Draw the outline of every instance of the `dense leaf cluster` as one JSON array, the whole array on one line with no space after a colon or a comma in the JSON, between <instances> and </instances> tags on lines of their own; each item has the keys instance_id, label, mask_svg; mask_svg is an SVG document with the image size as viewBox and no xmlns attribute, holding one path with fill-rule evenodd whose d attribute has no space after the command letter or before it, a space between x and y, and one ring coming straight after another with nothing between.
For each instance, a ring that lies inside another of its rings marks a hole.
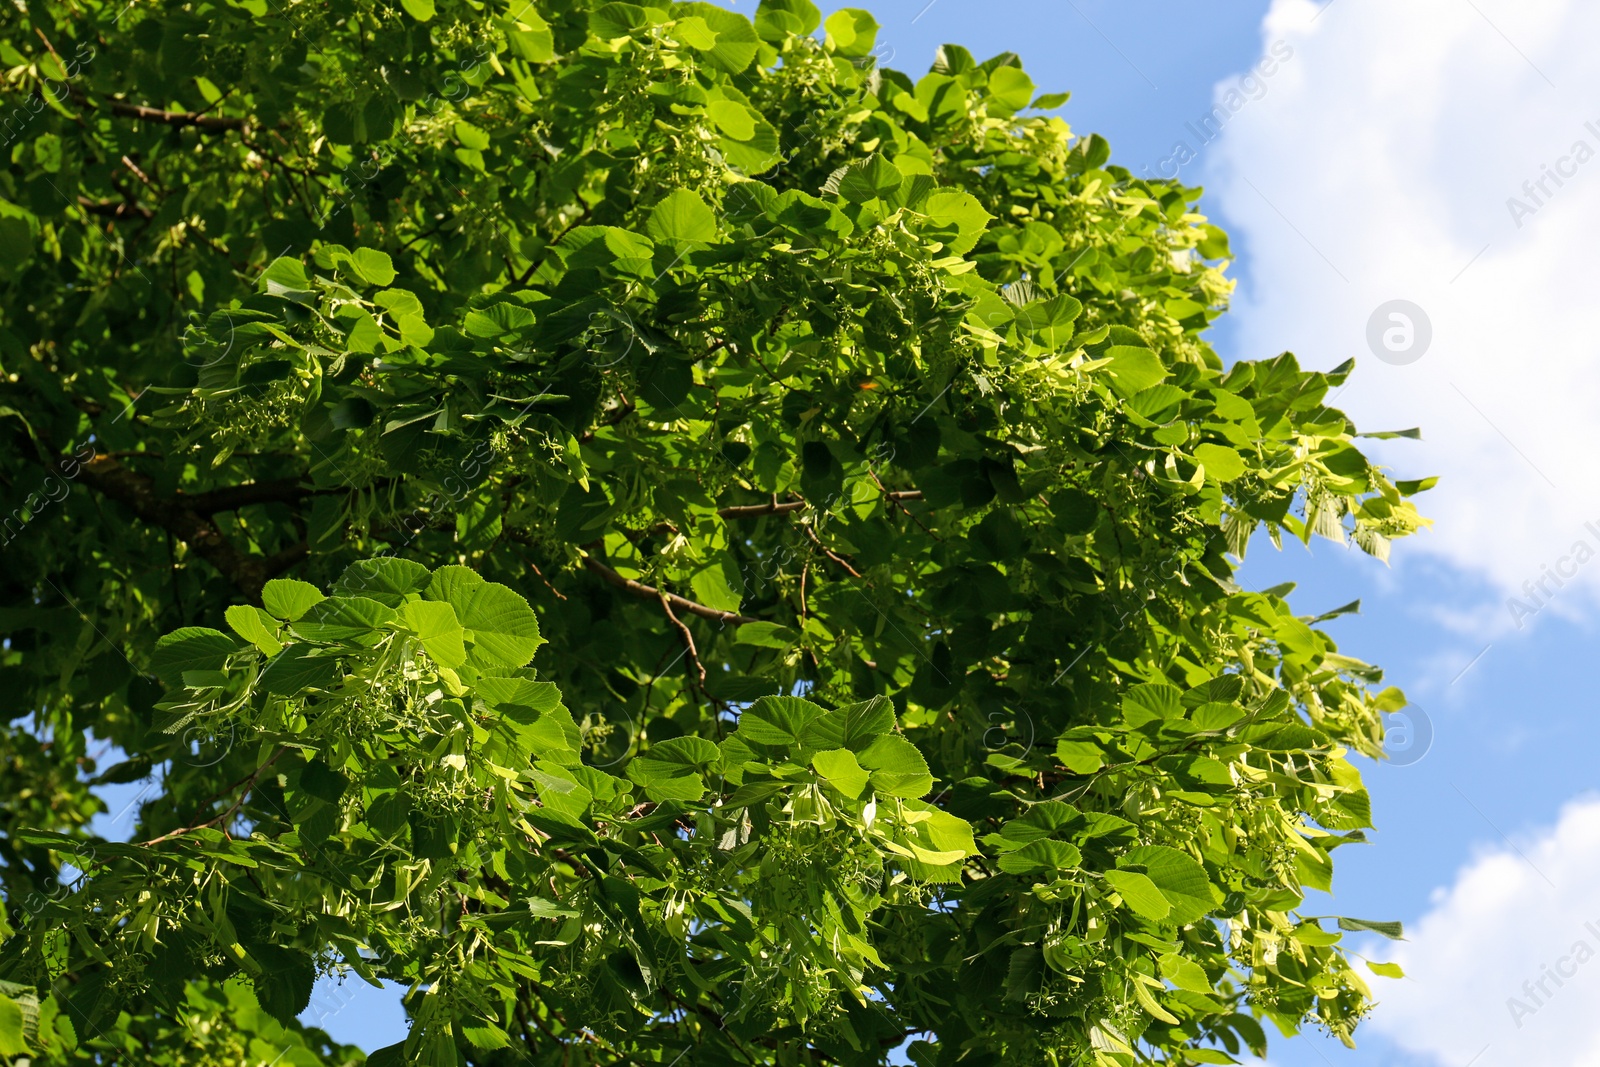
<instances>
[{"instance_id":1,"label":"dense leaf cluster","mask_svg":"<svg viewBox=\"0 0 1600 1067\"><path fill-rule=\"evenodd\" d=\"M1392 481L1365 458L1328 394L1350 371L1304 372L1290 355L1225 367L1201 335L1226 304L1227 237L1195 211L1199 190L1130 175L1097 136L1075 137L1009 53L981 63L954 45L918 80L876 65L871 15L765 0L753 18L705 3L189 0L160 8L62 0L0 11L0 258L5 590L0 667L16 720L0 736L0 878L7 899L0 1037L61 1061L103 1062L134 1035L165 1062L241 1062L259 1040L327 1064L354 1057L296 1022L320 973L406 982L413 1029L389 1063L879 1063L902 1045L917 1064L1221 1062L1310 1023L1348 1038L1371 997L1330 928L1298 911L1371 817L1351 752L1374 756L1399 695L1289 603L1289 586L1248 593L1231 578L1254 532L1350 542L1376 557L1423 523L1407 498L1430 483ZM142 782L133 842L92 835L96 785Z\"/></svg>"}]
</instances>

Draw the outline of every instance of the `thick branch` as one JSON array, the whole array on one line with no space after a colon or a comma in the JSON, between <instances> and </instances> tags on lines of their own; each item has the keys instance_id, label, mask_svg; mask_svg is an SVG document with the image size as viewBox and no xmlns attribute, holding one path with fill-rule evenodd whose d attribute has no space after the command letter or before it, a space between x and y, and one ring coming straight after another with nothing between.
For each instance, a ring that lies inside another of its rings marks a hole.
<instances>
[{"instance_id":1,"label":"thick branch","mask_svg":"<svg viewBox=\"0 0 1600 1067\"><path fill-rule=\"evenodd\" d=\"M713 621L728 623L746 624L759 621L733 612L721 611L660 590L655 587L624 577L592 555L585 555L584 562L586 567L609 583L640 598L664 601L673 607Z\"/></svg>"},{"instance_id":2,"label":"thick branch","mask_svg":"<svg viewBox=\"0 0 1600 1067\"><path fill-rule=\"evenodd\" d=\"M93 102L110 110L113 114L145 121L155 122L179 128L191 127L210 132L223 132L248 128L248 121L243 118L211 116L196 112L174 112L138 105L115 99L107 99ZM70 92L77 99L88 102L88 97L79 90L74 89Z\"/></svg>"},{"instance_id":3,"label":"thick branch","mask_svg":"<svg viewBox=\"0 0 1600 1067\"><path fill-rule=\"evenodd\" d=\"M66 478L76 477L97 492L126 506L141 519L169 532L224 575L243 593L254 599L268 580L307 555L307 545L300 544L270 556L252 556L241 552L228 541L206 515L195 509L193 502L183 496L163 497L155 492L153 479L126 468L108 456L98 455L80 466L69 457L57 460L54 466Z\"/></svg>"},{"instance_id":4,"label":"thick branch","mask_svg":"<svg viewBox=\"0 0 1600 1067\"><path fill-rule=\"evenodd\" d=\"M221 512L234 511L247 506L264 503L296 503L313 492L301 487L297 477L271 481L229 486L197 493L180 495L187 507L198 514L208 516Z\"/></svg>"}]
</instances>

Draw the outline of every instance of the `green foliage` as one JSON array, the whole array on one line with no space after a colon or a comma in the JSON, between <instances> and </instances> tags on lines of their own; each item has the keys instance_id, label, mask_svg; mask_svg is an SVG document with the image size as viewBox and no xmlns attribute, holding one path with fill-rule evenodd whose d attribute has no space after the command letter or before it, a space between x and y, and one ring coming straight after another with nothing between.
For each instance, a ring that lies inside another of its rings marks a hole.
<instances>
[{"instance_id":1,"label":"green foliage","mask_svg":"<svg viewBox=\"0 0 1600 1067\"><path fill-rule=\"evenodd\" d=\"M411 1033L373 1063L879 1063L902 1044L917 1064L1215 1062L1266 1047L1259 1019L1350 1036L1371 995L1339 947L1342 930L1399 934L1390 923L1300 915L1305 889L1331 885L1333 849L1361 839L1371 813L1351 752L1374 756L1401 695L1289 605L1290 587L1246 593L1231 578L1254 532L1350 542L1376 557L1424 523L1407 498L1432 481L1393 482L1355 447L1356 428L1325 400L1350 371L1304 372L1290 355L1225 367L1201 335L1226 305L1226 236L1195 211L1199 190L1130 175L1099 136L1074 138L1007 53L982 63L954 45L919 79L875 65L872 15L765 0L753 18L709 4L188 0L158 8L66 0L9 11L0 27L7 153L0 180L0 405L5 556L0 669L18 717L0 736L0 879L5 895L0 1054L20 1043L42 1061L245 1062L271 1045L311 1064L356 1058L295 1021L320 974L406 983ZM132 842L91 836L98 784L143 782Z\"/></svg>"}]
</instances>

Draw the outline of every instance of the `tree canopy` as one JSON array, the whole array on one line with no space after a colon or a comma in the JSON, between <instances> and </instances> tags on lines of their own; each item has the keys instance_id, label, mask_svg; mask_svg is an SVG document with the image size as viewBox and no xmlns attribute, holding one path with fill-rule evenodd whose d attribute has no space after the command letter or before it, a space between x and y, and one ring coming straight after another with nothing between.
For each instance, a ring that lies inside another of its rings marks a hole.
<instances>
[{"instance_id":1,"label":"tree canopy","mask_svg":"<svg viewBox=\"0 0 1600 1067\"><path fill-rule=\"evenodd\" d=\"M364 1055L297 1021L319 976L404 983L411 1032L372 1064L879 1064L1225 1063L1309 1025L1348 1040L1372 993L1339 941L1347 930L1399 935L1395 924L1303 914L1306 891L1331 886L1333 849L1362 839L1371 812L1352 754L1381 755L1382 715L1405 704L1376 668L1339 653L1315 617L1290 607L1290 585L1251 593L1233 580L1252 535L1332 538L1378 557L1423 523L1408 498L1432 483L1390 480L1327 396L1351 371L1307 372L1289 354L1226 366L1203 337L1229 297L1227 236L1197 212L1200 190L1116 167L1102 137L1074 135L1009 52L982 62L952 45L917 79L877 64L871 14L763 0L753 18L705 3L490 0L31 0L0 11L0 294L3 679L11 722L0 733L0 1054L47 1063L358 1064ZM93 823L109 785L136 787L132 837Z\"/></svg>"}]
</instances>

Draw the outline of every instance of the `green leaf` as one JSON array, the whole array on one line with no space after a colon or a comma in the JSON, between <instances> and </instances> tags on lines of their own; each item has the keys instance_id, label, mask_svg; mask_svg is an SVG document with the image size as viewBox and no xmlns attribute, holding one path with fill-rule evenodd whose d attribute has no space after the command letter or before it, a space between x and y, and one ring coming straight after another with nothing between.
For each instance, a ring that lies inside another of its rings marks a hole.
<instances>
[{"instance_id":1,"label":"green leaf","mask_svg":"<svg viewBox=\"0 0 1600 1067\"><path fill-rule=\"evenodd\" d=\"M1158 383L1167 376L1167 371L1156 353L1147 348L1127 345L1112 345L1105 353L1111 361L1106 370L1113 378L1119 390L1126 396L1132 396Z\"/></svg>"},{"instance_id":2,"label":"green leaf","mask_svg":"<svg viewBox=\"0 0 1600 1067\"><path fill-rule=\"evenodd\" d=\"M989 93L1009 111L1014 112L1026 108L1033 96L1035 88L1031 78L1018 66L1000 66L990 73L988 84Z\"/></svg>"},{"instance_id":3,"label":"green leaf","mask_svg":"<svg viewBox=\"0 0 1600 1067\"><path fill-rule=\"evenodd\" d=\"M1162 976L1171 982L1178 988L1204 996L1210 996L1214 992L1211 983L1203 969L1191 959L1175 954L1167 954L1160 957L1159 963Z\"/></svg>"},{"instance_id":4,"label":"green leaf","mask_svg":"<svg viewBox=\"0 0 1600 1067\"><path fill-rule=\"evenodd\" d=\"M812 758L812 765L821 776L842 793L851 798L860 798L868 783L869 773L858 764L855 754L846 748L816 752Z\"/></svg>"},{"instance_id":5,"label":"green leaf","mask_svg":"<svg viewBox=\"0 0 1600 1067\"><path fill-rule=\"evenodd\" d=\"M277 628L277 621L260 609L241 605L232 605L225 611L225 618L231 629L242 638L248 641L269 657L277 655L283 647L268 627Z\"/></svg>"},{"instance_id":6,"label":"green leaf","mask_svg":"<svg viewBox=\"0 0 1600 1067\"><path fill-rule=\"evenodd\" d=\"M646 230L651 238L659 243L671 242L710 244L718 239L716 216L695 191L679 187L671 191L652 209ZM752 124L746 137L753 136L754 128Z\"/></svg>"},{"instance_id":7,"label":"green leaf","mask_svg":"<svg viewBox=\"0 0 1600 1067\"><path fill-rule=\"evenodd\" d=\"M788 649L797 644L800 638L799 632L783 625L767 622L753 622L741 625L736 633L736 642L740 644L780 649Z\"/></svg>"},{"instance_id":8,"label":"green leaf","mask_svg":"<svg viewBox=\"0 0 1600 1067\"><path fill-rule=\"evenodd\" d=\"M1207 477L1223 483L1231 482L1243 476L1247 469L1247 465L1238 451L1230 447L1207 443L1202 443L1195 448L1195 458L1204 466Z\"/></svg>"},{"instance_id":9,"label":"green leaf","mask_svg":"<svg viewBox=\"0 0 1600 1067\"><path fill-rule=\"evenodd\" d=\"M184 671L221 671L230 655L240 647L232 637L214 629L203 627L184 627L158 639L147 669L170 687L182 686Z\"/></svg>"},{"instance_id":10,"label":"green leaf","mask_svg":"<svg viewBox=\"0 0 1600 1067\"><path fill-rule=\"evenodd\" d=\"M1000 869L1012 874L1024 874L1037 871L1056 872L1078 867L1082 861L1081 849L1071 843L1049 839L1042 839L1033 841L1014 851L1006 853L996 862Z\"/></svg>"},{"instance_id":11,"label":"green leaf","mask_svg":"<svg viewBox=\"0 0 1600 1067\"><path fill-rule=\"evenodd\" d=\"M849 749L856 752L864 750L879 738L891 733L895 725L893 706L889 699L881 696L830 711L806 724L800 736L800 746L809 749Z\"/></svg>"},{"instance_id":12,"label":"green leaf","mask_svg":"<svg viewBox=\"0 0 1600 1067\"><path fill-rule=\"evenodd\" d=\"M1392 940L1404 940L1402 923L1394 921L1377 921L1336 917L1339 929L1350 932L1373 932Z\"/></svg>"},{"instance_id":13,"label":"green leaf","mask_svg":"<svg viewBox=\"0 0 1600 1067\"><path fill-rule=\"evenodd\" d=\"M492 1022L480 1019L477 1023L467 1023L461 1027L462 1034L473 1047L482 1050L492 1050L510 1047L510 1036L501 1028Z\"/></svg>"},{"instance_id":14,"label":"green leaf","mask_svg":"<svg viewBox=\"0 0 1600 1067\"><path fill-rule=\"evenodd\" d=\"M755 20L755 27L759 35L766 41L777 43L790 36L809 36L822 24L821 12L811 0L760 0Z\"/></svg>"},{"instance_id":15,"label":"green leaf","mask_svg":"<svg viewBox=\"0 0 1600 1067\"><path fill-rule=\"evenodd\" d=\"M291 622L300 619L310 607L326 598L322 592L308 583L293 579L274 579L266 583L262 592L263 607L276 618Z\"/></svg>"},{"instance_id":16,"label":"green leaf","mask_svg":"<svg viewBox=\"0 0 1600 1067\"><path fill-rule=\"evenodd\" d=\"M401 6L410 16L419 22L426 22L431 20L436 12L434 0L401 0Z\"/></svg>"},{"instance_id":17,"label":"green leaf","mask_svg":"<svg viewBox=\"0 0 1600 1067\"><path fill-rule=\"evenodd\" d=\"M699 800L705 793L704 770L720 761L721 753L716 744L698 737L689 736L669 739L652 746L645 754L628 763L627 774L630 779L644 786L647 796L659 802L677 800L690 802Z\"/></svg>"},{"instance_id":18,"label":"green leaf","mask_svg":"<svg viewBox=\"0 0 1600 1067\"><path fill-rule=\"evenodd\" d=\"M416 634L429 654L437 663L453 669L463 666L468 659L465 644L465 631L456 615L454 608L447 602L422 600L409 602L401 606L399 613L401 621Z\"/></svg>"},{"instance_id":19,"label":"green leaf","mask_svg":"<svg viewBox=\"0 0 1600 1067\"><path fill-rule=\"evenodd\" d=\"M862 9L846 8L833 13L825 20L826 47L842 56L853 58L864 57L870 54L874 45L879 25L870 13Z\"/></svg>"},{"instance_id":20,"label":"green leaf","mask_svg":"<svg viewBox=\"0 0 1600 1067\"><path fill-rule=\"evenodd\" d=\"M934 226L930 235L937 234L951 254L963 254L971 250L993 218L975 197L965 191L949 189L937 189L929 195L922 211Z\"/></svg>"},{"instance_id":21,"label":"green leaf","mask_svg":"<svg viewBox=\"0 0 1600 1067\"><path fill-rule=\"evenodd\" d=\"M303 265L298 259L286 257L275 259L262 273L258 283L260 290L270 295L294 298L309 291L310 281Z\"/></svg>"},{"instance_id":22,"label":"green leaf","mask_svg":"<svg viewBox=\"0 0 1600 1067\"><path fill-rule=\"evenodd\" d=\"M1057 743L1056 757L1067 769L1078 775L1088 775L1098 771L1104 764L1104 750L1098 745L1090 742L1067 740L1063 740Z\"/></svg>"},{"instance_id":23,"label":"green leaf","mask_svg":"<svg viewBox=\"0 0 1600 1067\"><path fill-rule=\"evenodd\" d=\"M370 284L382 287L388 286L395 280L396 272L389 255L384 252L367 248L359 248L352 253L351 265L362 279ZM432 0L421 0L431 4Z\"/></svg>"},{"instance_id":24,"label":"green leaf","mask_svg":"<svg viewBox=\"0 0 1600 1067\"><path fill-rule=\"evenodd\" d=\"M1154 720L1181 718L1183 714L1182 693L1174 687L1163 683L1143 683L1130 688L1123 696L1121 704L1123 717L1129 726L1137 727Z\"/></svg>"},{"instance_id":25,"label":"green leaf","mask_svg":"<svg viewBox=\"0 0 1600 1067\"><path fill-rule=\"evenodd\" d=\"M553 35L548 23L529 4L515 10L516 22L506 21L503 25L511 51L517 58L530 62L543 64L552 62L555 58Z\"/></svg>"},{"instance_id":26,"label":"green leaf","mask_svg":"<svg viewBox=\"0 0 1600 1067\"><path fill-rule=\"evenodd\" d=\"M448 601L465 630L472 646L468 654L473 663L487 667L521 667L528 662L543 643L537 617L523 597L504 585L487 582L466 567L445 567L436 572L427 592L428 598Z\"/></svg>"},{"instance_id":27,"label":"green leaf","mask_svg":"<svg viewBox=\"0 0 1600 1067\"><path fill-rule=\"evenodd\" d=\"M743 595L729 579L730 567L721 559L694 574L690 584L698 602L721 611L738 612L743 600Z\"/></svg>"},{"instance_id":28,"label":"green leaf","mask_svg":"<svg viewBox=\"0 0 1600 1067\"><path fill-rule=\"evenodd\" d=\"M9 1057L18 1057L26 1055L31 1051L24 1037L24 1015L22 1007L17 1001L8 996L0 995L0 1054Z\"/></svg>"},{"instance_id":29,"label":"green leaf","mask_svg":"<svg viewBox=\"0 0 1600 1067\"><path fill-rule=\"evenodd\" d=\"M333 769L320 758L306 764L302 770L300 778L300 789L310 795L330 804L337 803L349 786L349 779L343 774Z\"/></svg>"},{"instance_id":30,"label":"green leaf","mask_svg":"<svg viewBox=\"0 0 1600 1067\"><path fill-rule=\"evenodd\" d=\"M1368 960L1366 966L1374 973L1384 977L1395 979L1403 979L1405 976L1402 966L1396 963L1377 962Z\"/></svg>"},{"instance_id":31,"label":"green leaf","mask_svg":"<svg viewBox=\"0 0 1600 1067\"><path fill-rule=\"evenodd\" d=\"M867 160L850 166L838 184L838 192L843 200L853 203L864 203L873 199L888 200L899 191L904 179L898 168L881 154L875 154Z\"/></svg>"},{"instance_id":32,"label":"green leaf","mask_svg":"<svg viewBox=\"0 0 1600 1067\"><path fill-rule=\"evenodd\" d=\"M1167 899L1146 875L1124 870L1105 871L1105 879L1121 896L1125 905L1137 914L1152 920L1166 920L1171 911L1171 906Z\"/></svg>"},{"instance_id":33,"label":"green leaf","mask_svg":"<svg viewBox=\"0 0 1600 1067\"><path fill-rule=\"evenodd\" d=\"M1169 905L1170 911L1169 921L1181 926L1196 922L1221 903L1221 897L1206 875L1205 869L1187 854L1166 846L1141 846L1130 850L1119 859L1118 866L1124 868L1142 867L1149 879L1158 889Z\"/></svg>"},{"instance_id":34,"label":"green leaf","mask_svg":"<svg viewBox=\"0 0 1600 1067\"><path fill-rule=\"evenodd\" d=\"M674 18L696 17L702 20L715 35L715 44L703 53L712 66L728 74L741 74L755 61L760 44L756 29L745 16L712 4L696 2L672 4L672 14Z\"/></svg>"},{"instance_id":35,"label":"green leaf","mask_svg":"<svg viewBox=\"0 0 1600 1067\"><path fill-rule=\"evenodd\" d=\"M265 693L292 698L306 690L327 690L345 676L340 659L332 656L320 654L321 650L311 645L295 644L269 662L258 677L258 684Z\"/></svg>"},{"instance_id":36,"label":"green leaf","mask_svg":"<svg viewBox=\"0 0 1600 1067\"><path fill-rule=\"evenodd\" d=\"M739 737L754 744L783 746L796 744L806 725L823 714L823 708L798 697L772 696L759 699L739 716L737 731Z\"/></svg>"},{"instance_id":37,"label":"green leaf","mask_svg":"<svg viewBox=\"0 0 1600 1067\"><path fill-rule=\"evenodd\" d=\"M1075 323L1082 313L1083 303L1066 294L1059 294L1043 300L1034 302L1017 313L1017 322L1041 344L1048 348L1057 349L1064 348L1073 337Z\"/></svg>"},{"instance_id":38,"label":"green leaf","mask_svg":"<svg viewBox=\"0 0 1600 1067\"><path fill-rule=\"evenodd\" d=\"M394 622L395 612L391 608L375 600L359 596L339 596L316 602L291 625L292 632L305 640L321 642L344 642L375 643L378 631Z\"/></svg>"},{"instance_id":39,"label":"green leaf","mask_svg":"<svg viewBox=\"0 0 1600 1067\"><path fill-rule=\"evenodd\" d=\"M871 771L871 784L878 793L893 796L913 798L923 796L933 789L933 781L926 760L914 744L897 734L889 734L879 738L860 753L860 765Z\"/></svg>"},{"instance_id":40,"label":"green leaf","mask_svg":"<svg viewBox=\"0 0 1600 1067\"><path fill-rule=\"evenodd\" d=\"M353 562L341 575L332 588L336 594L360 596L375 600L392 608L399 607L408 597L426 590L432 574L420 564L394 556Z\"/></svg>"}]
</instances>

